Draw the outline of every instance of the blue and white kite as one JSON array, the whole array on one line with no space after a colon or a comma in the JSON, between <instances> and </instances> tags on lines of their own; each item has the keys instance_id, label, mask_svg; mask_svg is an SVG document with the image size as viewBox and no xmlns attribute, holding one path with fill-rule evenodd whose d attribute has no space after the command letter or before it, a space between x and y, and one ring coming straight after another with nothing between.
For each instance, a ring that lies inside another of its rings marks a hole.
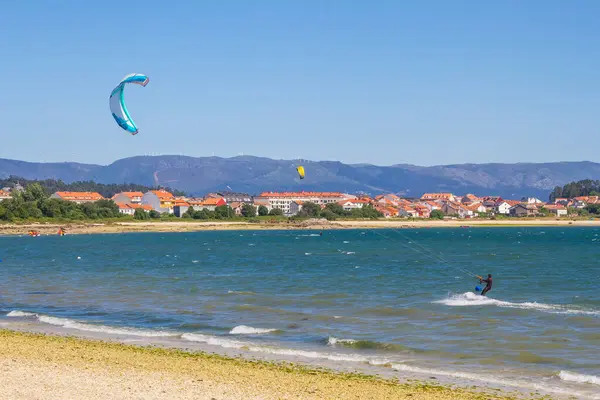
<instances>
[{"instance_id":1,"label":"blue and white kite","mask_svg":"<svg viewBox=\"0 0 600 400\"><path fill-rule=\"evenodd\" d=\"M110 107L113 117L120 127L134 135L138 133L137 126L131 118L124 101L124 88L126 83L134 83L145 87L149 83L149 78L142 74L133 73L125 76L116 88L112 92L110 96Z\"/></svg>"}]
</instances>

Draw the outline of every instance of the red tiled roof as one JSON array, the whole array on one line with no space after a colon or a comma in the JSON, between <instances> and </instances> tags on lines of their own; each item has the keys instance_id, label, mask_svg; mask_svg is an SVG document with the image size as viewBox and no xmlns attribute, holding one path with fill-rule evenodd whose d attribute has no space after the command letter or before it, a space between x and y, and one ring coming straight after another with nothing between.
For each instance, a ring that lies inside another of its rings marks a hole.
<instances>
[{"instance_id":1,"label":"red tiled roof","mask_svg":"<svg viewBox=\"0 0 600 400\"><path fill-rule=\"evenodd\" d=\"M64 200L70 200L74 201L79 200L86 200L95 201L104 199L99 193L95 192L56 192L55 194Z\"/></svg>"},{"instance_id":2,"label":"red tiled roof","mask_svg":"<svg viewBox=\"0 0 600 400\"><path fill-rule=\"evenodd\" d=\"M173 194L172 194L169 192L162 190L154 190L150 192L154 193L160 200L173 200L174 198Z\"/></svg>"},{"instance_id":3,"label":"red tiled roof","mask_svg":"<svg viewBox=\"0 0 600 400\"><path fill-rule=\"evenodd\" d=\"M113 199L120 195L124 195L130 198L137 197L143 197L143 193L141 192L120 192L122 193L118 193L111 197L113 198Z\"/></svg>"},{"instance_id":4,"label":"red tiled roof","mask_svg":"<svg viewBox=\"0 0 600 400\"><path fill-rule=\"evenodd\" d=\"M318 197L342 197L342 193L338 192L264 192L260 194L260 197Z\"/></svg>"}]
</instances>

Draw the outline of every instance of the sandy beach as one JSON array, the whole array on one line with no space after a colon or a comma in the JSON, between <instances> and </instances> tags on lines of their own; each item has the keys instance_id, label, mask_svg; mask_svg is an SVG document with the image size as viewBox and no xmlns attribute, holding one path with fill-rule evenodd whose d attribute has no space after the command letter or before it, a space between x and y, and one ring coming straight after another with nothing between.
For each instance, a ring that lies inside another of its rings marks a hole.
<instances>
[{"instance_id":1,"label":"sandy beach","mask_svg":"<svg viewBox=\"0 0 600 400\"><path fill-rule=\"evenodd\" d=\"M385 220L367 220L311 221L266 223L268 222L254 223L242 221L209 221L205 222L193 221L123 222L99 223L72 223L58 224L54 223L0 224L0 235L26 235L29 230L36 230L42 235L55 235L60 227L65 228L68 234L89 234L112 233L141 232L186 232L216 230L261 230L302 229L306 230L347 229L426 228L442 227L455 228L463 226L474 227L500 227L571 226L587 226L600 227L600 220L536 219L470 220L419 220L387 219Z\"/></svg>"},{"instance_id":2,"label":"sandy beach","mask_svg":"<svg viewBox=\"0 0 600 400\"><path fill-rule=\"evenodd\" d=\"M313 369L287 364L277 364L152 347L140 347L110 342L0 330L0 392L5 399L173 399L333 399L463 399L503 399L516 398L504 394L473 391L436 385L435 381L402 383L359 374L345 374Z\"/></svg>"}]
</instances>

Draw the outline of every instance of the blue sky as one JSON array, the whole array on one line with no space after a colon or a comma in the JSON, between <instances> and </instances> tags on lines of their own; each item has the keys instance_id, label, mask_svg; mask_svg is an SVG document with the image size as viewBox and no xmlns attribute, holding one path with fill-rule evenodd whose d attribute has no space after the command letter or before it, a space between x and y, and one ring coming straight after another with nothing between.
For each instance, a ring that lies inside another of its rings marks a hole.
<instances>
[{"instance_id":1,"label":"blue sky","mask_svg":"<svg viewBox=\"0 0 600 400\"><path fill-rule=\"evenodd\" d=\"M73 161L107 164L119 158L147 154L167 154L235 156L242 153L277 158L325 160L386 165L406 162L421 165L474 162L600 161L600 22L600 1L419 1L268 1L29 1L6 2L0 6L0 134L0 157L33 161ZM116 125L108 109L108 95L121 78L132 71L149 75L148 87L127 87L125 100L141 133L132 137Z\"/></svg>"}]
</instances>

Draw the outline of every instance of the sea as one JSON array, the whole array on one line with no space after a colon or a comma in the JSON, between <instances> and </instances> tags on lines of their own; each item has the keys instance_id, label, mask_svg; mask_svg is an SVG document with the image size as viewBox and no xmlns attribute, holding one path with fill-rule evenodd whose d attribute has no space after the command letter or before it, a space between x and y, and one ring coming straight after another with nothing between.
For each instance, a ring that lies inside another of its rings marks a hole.
<instances>
[{"instance_id":1,"label":"sea","mask_svg":"<svg viewBox=\"0 0 600 400\"><path fill-rule=\"evenodd\" d=\"M436 383L547 395L553 398L600 399L600 229L592 227L465 227L407 229L206 231L190 233L135 233L30 237L0 236L0 327L122 341L126 343L174 347L267 360L278 360L400 379L419 379ZM493 288L485 298L477 293L478 275L493 274Z\"/></svg>"}]
</instances>

